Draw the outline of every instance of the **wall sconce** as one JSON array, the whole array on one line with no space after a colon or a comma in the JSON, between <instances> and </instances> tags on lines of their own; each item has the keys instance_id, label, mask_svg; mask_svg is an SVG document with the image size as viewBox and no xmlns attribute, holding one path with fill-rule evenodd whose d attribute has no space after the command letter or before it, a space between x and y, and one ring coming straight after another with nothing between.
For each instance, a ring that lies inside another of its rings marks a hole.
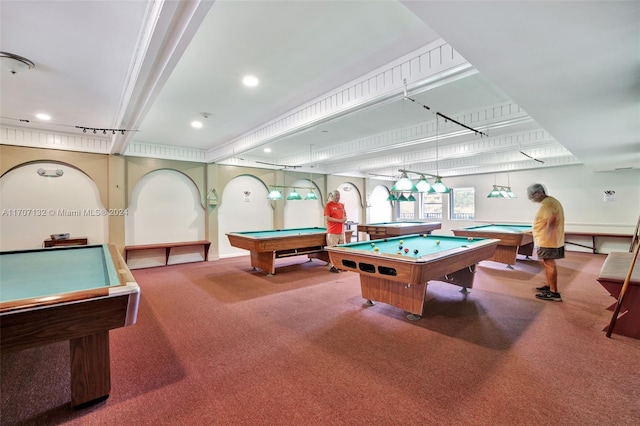
<instances>
[{"instance_id":1,"label":"wall sconce","mask_svg":"<svg viewBox=\"0 0 640 426\"><path fill-rule=\"evenodd\" d=\"M208 204L212 206L217 206L219 203L219 198L215 188L212 188L209 192L207 196Z\"/></svg>"},{"instance_id":2,"label":"wall sconce","mask_svg":"<svg viewBox=\"0 0 640 426\"><path fill-rule=\"evenodd\" d=\"M40 168L37 170L37 174L44 177L58 177L62 176L64 172L63 171L62 169L46 169Z\"/></svg>"}]
</instances>

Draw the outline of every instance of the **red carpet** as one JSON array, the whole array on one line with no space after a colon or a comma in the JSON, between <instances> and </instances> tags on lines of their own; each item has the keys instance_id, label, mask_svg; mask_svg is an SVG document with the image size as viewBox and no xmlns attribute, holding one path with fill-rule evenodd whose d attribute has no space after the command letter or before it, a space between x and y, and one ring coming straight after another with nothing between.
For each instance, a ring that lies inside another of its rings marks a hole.
<instances>
[{"instance_id":1,"label":"red carpet","mask_svg":"<svg viewBox=\"0 0 640 426\"><path fill-rule=\"evenodd\" d=\"M479 265L474 288L465 299L457 287L442 283L430 283L424 318L416 322L407 321L404 311L379 303L372 307L363 307L357 273L331 274L321 261L305 263L303 257L280 260L275 277L250 270L248 257L133 271L143 291L137 325L111 331L112 390L110 398L89 408L74 410L69 407L68 345L63 343L2 356L1 421L3 425L43 425L66 424L89 425L284 425L293 424L316 425L636 425L640 418L640 341L615 334L609 340L601 330L610 321L612 299L595 279L605 256L570 252L559 264L563 303L536 301L533 288L544 281L536 261L518 261L515 271L488 260Z\"/></svg>"}]
</instances>

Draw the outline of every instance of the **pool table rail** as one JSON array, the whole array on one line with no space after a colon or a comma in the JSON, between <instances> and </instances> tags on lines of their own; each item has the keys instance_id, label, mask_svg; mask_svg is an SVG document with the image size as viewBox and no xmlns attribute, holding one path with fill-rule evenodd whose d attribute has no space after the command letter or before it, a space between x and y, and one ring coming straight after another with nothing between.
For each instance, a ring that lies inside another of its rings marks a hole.
<instances>
[{"instance_id":1,"label":"pool table rail","mask_svg":"<svg viewBox=\"0 0 640 426\"><path fill-rule=\"evenodd\" d=\"M110 256L103 257L104 262L113 261L120 285L105 286L51 296L27 298L20 301L8 301L1 304L0 321L0 353L14 352L62 341L69 340L70 349L71 395L71 405L75 407L82 406L108 398L111 386L110 373L109 330L131 325L136 322L140 295L140 289L114 245L108 245ZM70 250L70 248L47 248L39 250ZM92 246L75 246L81 249L92 249Z\"/></svg>"},{"instance_id":2,"label":"pool table rail","mask_svg":"<svg viewBox=\"0 0 640 426\"><path fill-rule=\"evenodd\" d=\"M328 263L329 259L327 254L324 250L326 243L326 228L318 228L312 232L301 232L300 234L290 233L279 235L274 231L263 236L256 235L262 232L253 234L249 232L232 232L226 234L232 246L250 251L251 266L255 269L260 269L271 275L275 275L275 259L283 258L302 255L306 255L310 258L318 258Z\"/></svg>"},{"instance_id":3,"label":"pool table rail","mask_svg":"<svg viewBox=\"0 0 640 426\"><path fill-rule=\"evenodd\" d=\"M405 310L411 314L406 317L412 320L419 319L423 313L427 296L426 290L429 281L441 281L461 287L464 294L473 286L476 264L480 261L492 256L499 242L497 239L480 240L444 251L425 255L417 258L390 253L374 252L357 249L357 244L326 248L332 263L342 269L359 273L361 286L362 297L367 299L366 306L377 301ZM406 236L403 238L412 238L417 236Z\"/></svg>"},{"instance_id":4,"label":"pool table rail","mask_svg":"<svg viewBox=\"0 0 640 426\"><path fill-rule=\"evenodd\" d=\"M528 257L533 255L534 247L533 237L530 231L530 227L519 227L528 229L528 231L518 232L519 228L517 227L510 228L505 226L503 232L484 230L482 228L494 227L500 225L487 225L485 226L480 226L453 230L454 235L459 236L477 238L492 238L499 239L500 242L493 255L488 260L506 264L510 266L515 264L517 259L518 254Z\"/></svg>"},{"instance_id":5,"label":"pool table rail","mask_svg":"<svg viewBox=\"0 0 640 426\"><path fill-rule=\"evenodd\" d=\"M376 276L398 282L414 284L418 284L441 278L475 264L492 256L498 244L498 240L494 239L475 240L470 247L459 247L435 254L428 254L416 258L395 254L386 254L382 255L375 252L356 252L348 247L337 246L333 247L326 247L332 264L337 265L346 270L358 272L364 275ZM394 259L394 263L390 263L389 259Z\"/></svg>"},{"instance_id":6,"label":"pool table rail","mask_svg":"<svg viewBox=\"0 0 640 426\"><path fill-rule=\"evenodd\" d=\"M429 234L434 230L441 229L441 222L382 222L380 223L361 224L357 226L357 231L368 234L371 240L380 239L391 238L399 236L415 234Z\"/></svg>"}]
</instances>

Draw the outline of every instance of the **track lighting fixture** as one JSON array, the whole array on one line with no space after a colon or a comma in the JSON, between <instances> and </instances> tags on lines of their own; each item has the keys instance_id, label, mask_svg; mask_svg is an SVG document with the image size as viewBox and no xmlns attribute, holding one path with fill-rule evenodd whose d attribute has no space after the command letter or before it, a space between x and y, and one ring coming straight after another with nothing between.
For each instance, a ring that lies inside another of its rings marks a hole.
<instances>
[{"instance_id":1,"label":"track lighting fixture","mask_svg":"<svg viewBox=\"0 0 640 426\"><path fill-rule=\"evenodd\" d=\"M127 132L129 132L133 130L121 129L99 128L94 128L82 126L75 126L75 128L80 129L82 129L83 133L87 133L87 129L88 130L92 131L93 134L97 134L98 131L102 131L103 135L107 135L107 132L111 132L112 136L116 134L116 132L120 132L122 136L123 135Z\"/></svg>"}]
</instances>

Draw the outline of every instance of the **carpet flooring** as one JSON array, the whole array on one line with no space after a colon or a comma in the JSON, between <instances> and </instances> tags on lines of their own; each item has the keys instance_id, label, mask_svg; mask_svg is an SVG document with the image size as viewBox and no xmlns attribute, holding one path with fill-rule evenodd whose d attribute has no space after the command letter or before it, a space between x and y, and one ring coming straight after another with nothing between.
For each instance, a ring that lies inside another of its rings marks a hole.
<instances>
[{"instance_id":1,"label":"carpet flooring","mask_svg":"<svg viewBox=\"0 0 640 426\"><path fill-rule=\"evenodd\" d=\"M110 332L112 389L109 399L81 410L70 408L68 343L63 342L1 356L0 421L2 425L413 425L636 425L640 423L640 340L614 334L609 339L601 329L610 322L612 298L595 279L606 256L571 252L558 264L562 303L536 300L534 288L545 282L539 263L521 258L512 270L498 263L483 260L477 269L474 287L466 297L454 286L434 281L428 285L425 312L420 321L409 321L404 311L388 305L363 306L358 273L331 274L323 262L299 257L278 260L275 276L251 270L248 257L136 270L132 271L142 291L137 324Z\"/></svg>"}]
</instances>

